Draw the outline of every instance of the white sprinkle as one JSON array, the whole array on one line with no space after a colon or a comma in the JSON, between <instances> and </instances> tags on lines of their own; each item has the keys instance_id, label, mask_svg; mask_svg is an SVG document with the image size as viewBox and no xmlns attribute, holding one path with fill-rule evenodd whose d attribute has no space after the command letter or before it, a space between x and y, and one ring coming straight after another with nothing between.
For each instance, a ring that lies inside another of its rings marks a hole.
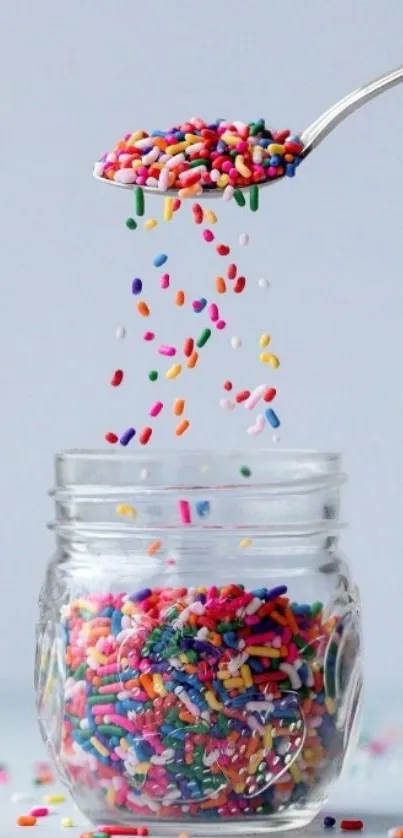
<instances>
[{"instance_id":1,"label":"white sprinkle","mask_svg":"<svg viewBox=\"0 0 403 838\"><path fill-rule=\"evenodd\" d=\"M231 338L231 346L233 349L237 349L242 347L242 340L239 336L235 336Z\"/></svg>"},{"instance_id":2,"label":"white sprinkle","mask_svg":"<svg viewBox=\"0 0 403 838\"><path fill-rule=\"evenodd\" d=\"M30 793L18 792L14 792L11 796L11 802L15 803L26 802L32 801L34 799L32 795Z\"/></svg>"},{"instance_id":3,"label":"white sprinkle","mask_svg":"<svg viewBox=\"0 0 403 838\"><path fill-rule=\"evenodd\" d=\"M280 443L281 439L280 435L276 434L273 434L272 437L272 441L275 445L276 444Z\"/></svg>"},{"instance_id":4,"label":"white sprinkle","mask_svg":"<svg viewBox=\"0 0 403 838\"><path fill-rule=\"evenodd\" d=\"M93 172L94 176L99 177L103 176L104 168L104 163L101 161L97 161L94 165Z\"/></svg>"},{"instance_id":5,"label":"white sprinkle","mask_svg":"<svg viewBox=\"0 0 403 838\"><path fill-rule=\"evenodd\" d=\"M115 172L114 177L114 181L119 183L126 184L131 184L135 183L137 178L136 173L133 169L122 169Z\"/></svg>"},{"instance_id":6,"label":"white sprinkle","mask_svg":"<svg viewBox=\"0 0 403 838\"><path fill-rule=\"evenodd\" d=\"M248 427L247 433L252 436L257 436L261 434L265 428L266 425L264 417L262 415L258 415L254 425Z\"/></svg>"},{"instance_id":7,"label":"white sprinkle","mask_svg":"<svg viewBox=\"0 0 403 838\"><path fill-rule=\"evenodd\" d=\"M251 392L249 396L244 403L244 409L252 410L258 403L262 397L266 389L267 385L263 384L258 386Z\"/></svg>"},{"instance_id":8,"label":"white sprinkle","mask_svg":"<svg viewBox=\"0 0 403 838\"><path fill-rule=\"evenodd\" d=\"M260 278L258 281L259 288L266 289L270 287L270 281L265 278Z\"/></svg>"},{"instance_id":9,"label":"white sprinkle","mask_svg":"<svg viewBox=\"0 0 403 838\"><path fill-rule=\"evenodd\" d=\"M229 399L221 399L219 403L220 406L223 410L228 412L234 410L236 406L236 403Z\"/></svg>"},{"instance_id":10,"label":"white sprinkle","mask_svg":"<svg viewBox=\"0 0 403 838\"><path fill-rule=\"evenodd\" d=\"M150 472L146 469L145 468L141 470L140 474L140 478L142 481L146 481L149 477L150 476Z\"/></svg>"},{"instance_id":11,"label":"white sprinkle","mask_svg":"<svg viewBox=\"0 0 403 838\"><path fill-rule=\"evenodd\" d=\"M119 326L116 330L116 338L119 340L121 340L125 338L127 334L126 328L123 326Z\"/></svg>"},{"instance_id":12,"label":"white sprinkle","mask_svg":"<svg viewBox=\"0 0 403 838\"><path fill-rule=\"evenodd\" d=\"M249 235L246 233L241 233L239 237L239 244L242 246L247 246L249 242Z\"/></svg>"},{"instance_id":13,"label":"white sprinkle","mask_svg":"<svg viewBox=\"0 0 403 838\"><path fill-rule=\"evenodd\" d=\"M223 195L223 200L228 201L232 199L234 192L234 187L229 184L224 190Z\"/></svg>"}]
</instances>

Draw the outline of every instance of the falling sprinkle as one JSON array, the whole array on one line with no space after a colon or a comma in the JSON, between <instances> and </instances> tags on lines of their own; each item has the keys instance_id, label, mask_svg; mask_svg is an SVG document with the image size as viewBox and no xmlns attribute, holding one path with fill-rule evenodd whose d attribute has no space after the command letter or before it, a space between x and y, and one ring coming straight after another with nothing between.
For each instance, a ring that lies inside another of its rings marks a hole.
<instances>
[{"instance_id":1,"label":"falling sprinkle","mask_svg":"<svg viewBox=\"0 0 403 838\"><path fill-rule=\"evenodd\" d=\"M239 237L239 244L242 246L247 246L249 242L249 235L246 233L241 233Z\"/></svg>"},{"instance_id":2,"label":"falling sprinkle","mask_svg":"<svg viewBox=\"0 0 403 838\"><path fill-rule=\"evenodd\" d=\"M230 341L232 349L237 349L242 347L242 339L238 336L233 336L235 337L231 337L231 341Z\"/></svg>"},{"instance_id":3,"label":"falling sprinkle","mask_svg":"<svg viewBox=\"0 0 403 838\"><path fill-rule=\"evenodd\" d=\"M122 326L119 326L116 330L115 334L116 338L116 339L121 340L125 338L127 334L126 328Z\"/></svg>"},{"instance_id":4,"label":"falling sprinkle","mask_svg":"<svg viewBox=\"0 0 403 838\"><path fill-rule=\"evenodd\" d=\"M145 468L140 471L140 479L143 481L147 481L150 476L150 471Z\"/></svg>"},{"instance_id":5,"label":"falling sprinkle","mask_svg":"<svg viewBox=\"0 0 403 838\"><path fill-rule=\"evenodd\" d=\"M155 540L148 546L147 551L147 555L151 557L152 556L153 556L161 549L162 543L160 540Z\"/></svg>"},{"instance_id":6,"label":"falling sprinkle","mask_svg":"<svg viewBox=\"0 0 403 838\"><path fill-rule=\"evenodd\" d=\"M116 507L116 511L119 516L125 516L129 518L134 521L137 517L137 511L132 505L128 504L120 504Z\"/></svg>"},{"instance_id":7,"label":"falling sprinkle","mask_svg":"<svg viewBox=\"0 0 403 838\"><path fill-rule=\"evenodd\" d=\"M265 289L269 288L270 284L269 280L265 278L260 278L258 281L258 286L263 289Z\"/></svg>"},{"instance_id":8,"label":"falling sprinkle","mask_svg":"<svg viewBox=\"0 0 403 838\"><path fill-rule=\"evenodd\" d=\"M241 539L239 543L239 547L242 549L245 549L251 546L252 544L252 539L250 538L243 538L245 539Z\"/></svg>"}]
</instances>

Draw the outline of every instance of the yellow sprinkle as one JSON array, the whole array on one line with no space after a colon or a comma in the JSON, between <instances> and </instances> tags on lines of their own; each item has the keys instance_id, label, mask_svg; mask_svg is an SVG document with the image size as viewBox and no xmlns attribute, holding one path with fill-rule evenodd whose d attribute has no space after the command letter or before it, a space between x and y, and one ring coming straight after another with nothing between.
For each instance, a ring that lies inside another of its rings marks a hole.
<instances>
[{"instance_id":1,"label":"yellow sprinkle","mask_svg":"<svg viewBox=\"0 0 403 838\"><path fill-rule=\"evenodd\" d=\"M95 661L101 665L106 665L108 662L108 657L103 654L98 650L93 647L91 647L89 651L88 656L90 659L94 659Z\"/></svg>"},{"instance_id":2,"label":"yellow sprinkle","mask_svg":"<svg viewBox=\"0 0 403 838\"><path fill-rule=\"evenodd\" d=\"M237 170L243 177L248 178L250 177L252 173L250 169L248 168L244 162L244 157L240 154L236 156L235 161L235 167Z\"/></svg>"},{"instance_id":3,"label":"yellow sprinkle","mask_svg":"<svg viewBox=\"0 0 403 838\"><path fill-rule=\"evenodd\" d=\"M148 771L150 770L151 764L146 762L143 762L136 764L136 773L142 774L143 775L147 775Z\"/></svg>"},{"instance_id":4,"label":"yellow sprinkle","mask_svg":"<svg viewBox=\"0 0 403 838\"><path fill-rule=\"evenodd\" d=\"M65 795L61 794L55 794L51 795L48 795L44 796L44 802L47 804L60 804L66 802L66 798Z\"/></svg>"},{"instance_id":5,"label":"yellow sprinkle","mask_svg":"<svg viewBox=\"0 0 403 838\"><path fill-rule=\"evenodd\" d=\"M199 143L200 141L200 136L199 136L192 134L185 134L185 139L188 144L192 144Z\"/></svg>"},{"instance_id":6,"label":"yellow sprinkle","mask_svg":"<svg viewBox=\"0 0 403 838\"><path fill-rule=\"evenodd\" d=\"M271 365L273 367L272 368L276 369L280 366L280 362L278 357L275 355L270 353L266 353L262 352L259 356L259 361L263 363L267 363Z\"/></svg>"},{"instance_id":7,"label":"yellow sprinkle","mask_svg":"<svg viewBox=\"0 0 403 838\"><path fill-rule=\"evenodd\" d=\"M266 333L263 333L260 338L258 343L260 348L263 349L268 346L271 340L271 336Z\"/></svg>"},{"instance_id":8,"label":"yellow sprinkle","mask_svg":"<svg viewBox=\"0 0 403 838\"><path fill-rule=\"evenodd\" d=\"M252 539L250 538L243 538L245 539L241 539L239 543L239 547L242 549L250 547L252 544Z\"/></svg>"},{"instance_id":9,"label":"yellow sprinkle","mask_svg":"<svg viewBox=\"0 0 403 838\"><path fill-rule=\"evenodd\" d=\"M130 746L125 738L121 738L120 743L120 747L125 750L128 751Z\"/></svg>"},{"instance_id":10,"label":"yellow sprinkle","mask_svg":"<svg viewBox=\"0 0 403 838\"><path fill-rule=\"evenodd\" d=\"M242 664L240 671L246 688L249 688L253 686L253 681L251 671L248 665L244 664L243 666Z\"/></svg>"},{"instance_id":11,"label":"yellow sprinkle","mask_svg":"<svg viewBox=\"0 0 403 838\"><path fill-rule=\"evenodd\" d=\"M260 764L264 758L264 750L259 750L254 754L250 757L248 769L250 774L255 774Z\"/></svg>"},{"instance_id":12,"label":"yellow sprinkle","mask_svg":"<svg viewBox=\"0 0 403 838\"><path fill-rule=\"evenodd\" d=\"M241 794L243 793L245 788L245 784L241 782L234 784L234 790L237 794Z\"/></svg>"},{"instance_id":13,"label":"yellow sprinkle","mask_svg":"<svg viewBox=\"0 0 403 838\"><path fill-rule=\"evenodd\" d=\"M219 670L217 674L217 678L221 680L225 680L231 677L231 673L229 671L225 670Z\"/></svg>"},{"instance_id":14,"label":"yellow sprinkle","mask_svg":"<svg viewBox=\"0 0 403 838\"><path fill-rule=\"evenodd\" d=\"M129 145L133 145L135 143L139 140L143 138L143 131L139 130L135 132L134 132L129 139L128 142ZM140 164L141 166L141 162L140 160Z\"/></svg>"},{"instance_id":15,"label":"yellow sprinkle","mask_svg":"<svg viewBox=\"0 0 403 838\"><path fill-rule=\"evenodd\" d=\"M266 657L269 658L276 658L280 657L280 650L274 648L262 646L248 646L247 649L249 655Z\"/></svg>"},{"instance_id":16,"label":"yellow sprinkle","mask_svg":"<svg viewBox=\"0 0 403 838\"><path fill-rule=\"evenodd\" d=\"M169 368L165 374L165 378L168 379L174 379L179 376L182 370L182 365L178 363L175 363Z\"/></svg>"},{"instance_id":17,"label":"yellow sprinkle","mask_svg":"<svg viewBox=\"0 0 403 838\"><path fill-rule=\"evenodd\" d=\"M223 704L219 702L218 701L212 691L206 691L205 696L205 698L210 707L214 710L219 711L223 708Z\"/></svg>"},{"instance_id":18,"label":"yellow sprinkle","mask_svg":"<svg viewBox=\"0 0 403 838\"><path fill-rule=\"evenodd\" d=\"M157 226L157 219L153 218L149 218L151 219L146 220L143 225L145 230L150 230Z\"/></svg>"},{"instance_id":19,"label":"yellow sprinkle","mask_svg":"<svg viewBox=\"0 0 403 838\"><path fill-rule=\"evenodd\" d=\"M132 612L133 608L133 604L129 601L125 602L127 603L124 603L121 609L122 613L126 616L130 615Z\"/></svg>"},{"instance_id":20,"label":"yellow sprinkle","mask_svg":"<svg viewBox=\"0 0 403 838\"><path fill-rule=\"evenodd\" d=\"M173 207L173 202L172 198L168 197L164 198L163 217L164 222L168 222L172 220L173 216L173 212L172 205Z\"/></svg>"},{"instance_id":21,"label":"yellow sprinkle","mask_svg":"<svg viewBox=\"0 0 403 838\"><path fill-rule=\"evenodd\" d=\"M187 140L174 144L171 145L166 148L165 153L171 155L175 155L182 152L188 147L189 143Z\"/></svg>"},{"instance_id":22,"label":"yellow sprinkle","mask_svg":"<svg viewBox=\"0 0 403 838\"><path fill-rule=\"evenodd\" d=\"M223 188L228 185L229 181L229 175L224 173L225 174L222 174L217 182L217 186L220 188Z\"/></svg>"},{"instance_id":23,"label":"yellow sprinkle","mask_svg":"<svg viewBox=\"0 0 403 838\"><path fill-rule=\"evenodd\" d=\"M334 700L329 697L328 696L325 700L325 704L329 714L333 716L336 712L336 704Z\"/></svg>"},{"instance_id":24,"label":"yellow sprinkle","mask_svg":"<svg viewBox=\"0 0 403 838\"><path fill-rule=\"evenodd\" d=\"M155 693L160 696L165 697L167 694L161 674L155 673L153 676L153 688Z\"/></svg>"},{"instance_id":25,"label":"yellow sprinkle","mask_svg":"<svg viewBox=\"0 0 403 838\"><path fill-rule=\"evenodd\" d=\"M244 683L243 678L239 677L235 677L233 678L227 679L224 681L224 685L227 690L237 688L244 687Z\"/></svg>"},{"instance_id":26,"label":"yellow sprinkle","mask_svg":"<svg viewBox=\"0 0 403 838\"><path fill-rule=\"evenodd\" d=\"M264 729L263 739L263 743L265 750L270 751L272 747L272 732L271 725L267 725Z\"/></svg>"},{"instance_id":27,"label":"yellow sprinkle","mask_svg":"<svg viewBox=\"0 0 403 838\"><path fill-rule=\"evenodd\" d=\"M235 136L229 132L225 132L222 136L221 138L227 145L231 145L235 146L237 145L239 141L239 137Z\"/></svg>"},{"instance_id":28,"label":"yellow sprinkle","mask_svg":"<svg viewBox=\"0 0 403 838\"><path fill-rule=\"evenodd\" d=\"M116 790L111 786L110 786L107 791L105 797L107 805L110 807L114 806L116 798Z\"/></svg>"},{"instance_id":29,"label":"yellow sprinkle","mask_svg":"<svg viewBox=\"0 0 403 838\"><path fill-rule=\"evenodd\" d=\"M128 504L120 504L116 507L116 511L118 515L130 517L133 520L135 520L137 516L137 511L132 505Z\"/></svg>"},{"instance_id":30,"label":"yellow sprinkle","mask_svg":"<svg viewBox=\"0 0 403 838\"><path fill-rule=\"evenodd\" d=\"M301 774L297 765L296 762L291 762L288 767L288 769L295 783L297 783L301 782Z\"/></svg>"},{"instance_id":31,"label":"yellow sprinkle","mask_svg":"<svg viewBox=\"0 0 403 838\"><path fill-rule=\"evenodd\" d=\"M93 746L101 755L105 757L109 757L110 755L108 749L100 742L99 742L95 736L94 736L90 738L90 741Z\"/></svg>"},{"instance_id":32,"label":"yellow sprinkle","mask_svg":"<svg viewBox=\"0 0 403 838\"><path fill-rule=\"evenodd\" d=\"M98 609L98 607L95 603L88 601L84 599L79 599L75 601L76 608L83 609L87 611L91 611L95 614Z\"/></svg>"},{"instance_id":33,"label":"yellow sprinkle","mask_svg":"<svg viewBox=\"0 0 403 838\"><path fill-rule=\"evenodd\" d=\"M218 219L216 214L211 210L207 210L205 211L204 212L204 220L209 223L213 224L217 223Z\"/></svg>"},{"instance_id":34,"label":"yellow sprinkle","mask_svg":"<svg viewBox=\"0 0 403 838\"><path fill-rule=\"evenodd\" d=\"M267 150L270 155L278 155L283 156L285 152L285 148L282 144L278 144L274 143L268 146Z\"/></svg>"},{"instance_id":35,"label":"yellow sprinkle","mask_svg":"<svg viewBox=\"0 0 403 838\"><path fill-rule=\"evenodd\" d=\"M67 817L62 819L61 820L61 826L66 827L73 827L73 821L71 818Z\"/></svg>"}]
</instances>

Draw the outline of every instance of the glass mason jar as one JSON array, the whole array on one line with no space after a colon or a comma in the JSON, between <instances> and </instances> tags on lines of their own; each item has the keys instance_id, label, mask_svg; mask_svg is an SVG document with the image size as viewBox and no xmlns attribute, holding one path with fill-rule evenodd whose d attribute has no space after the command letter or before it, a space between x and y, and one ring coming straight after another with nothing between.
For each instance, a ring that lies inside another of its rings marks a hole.
<instances>
[{"instance_id":1,"label":"glass mason jar","mask_svg":"<svg viewBox=\"0 0 403 838\"><path fill-rule=\"evenodd\" d=\"M37 708L41 732L60 775L82 812L94 823L134 825L156 819L166 833L189 828L193 835L213 832L246 834L294 827L310 823L326 799L330 785L339 775L356 728L362 688L360 606L348 567L339 552L339 494L344 479L338 455L284 451L136 454L74 450L56 456L55 521L56 548L40 597L36 666Z\"/></svg>"}]
</instances>

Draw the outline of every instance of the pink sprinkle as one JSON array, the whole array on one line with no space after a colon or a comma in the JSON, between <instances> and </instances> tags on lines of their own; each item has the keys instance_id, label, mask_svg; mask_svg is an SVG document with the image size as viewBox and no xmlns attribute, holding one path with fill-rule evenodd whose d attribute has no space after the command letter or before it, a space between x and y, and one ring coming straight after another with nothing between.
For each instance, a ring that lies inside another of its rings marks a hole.
<instances>
[{"instance_id":1,"label":"pink sprinkle","mask_svg":"<svg viewBox=\"0 0 403 838\"><path fill-rule=\"evenodd\" d=\"M215 237L213 232L211 230L207 229L205 230L204 230L202 234L205 241L209 243L213 241Z\"/></svg>"},{"instance_id":2,"label":"pink sprinkle","mask_svg":"<svg viewBox=\"0 0 403 838\"><path fill-rule=\"evenodd\" d=\"M143 336L143 339L146 341L150 341L154 340L156 334L150 331L146 331Z\"/></svg>"},{"instance_id":3,"label":"pink sprinkle","mask_svg":"<svg viewBox=\"0 0 403 838\"><path fill-rule=\"evenodd\" d=\"M47 807L35 807L30 810L30 815L34 817L43 817L48 815L49 813L49 808Z\"/></svg>"},{"instance_id":4,"label":"pink sprinkle","mask_svg":"<svg viewBox=\"0 0 403 838\"><path fill-rule=\"evenodd\" d=\"M169 288L170 282L170 275L167 273L165 273L161 275L160 281L160 285L162 289L166 289Z\"/></svg>"},{"instance_id":5,"label":"pink sprinkle","mask_svg":"<svg viewBox=\"0 0 403 838\"><path fill-rule=\"evenodd\" d=\"M178 510L180 519L182 524L187 525L191 524L191 515L189 502L185 500L181 499L178 502Z\"/></svg>"},{"instance_id":6,"label":"pink sprinkle","mask_svg":"<svg viewBox=\"0 0 403 838\"><path fill-rule=\"evenodd\" d=\"M160 345L158 348L158 353L165 356L170 357L172 357L176 355L176 348L172 346L166 345Z\"/></svg>"},{"instance_id":7,"label":"pink sprinkle","mask_svg":"<svg viewBox=\"0 0 403 838\"><path fill-rule=\"evenodd\" d=\"M163 403L159 401L158 401L154 403L150 409L149 414L152 417L156 417L160 413L163 408Z\"/></svg>"},{"instance_id":8,"label":"pink sprinkle","mask_svg":"<svg viewBox=\"0 0 403 838\"><path fill-rule=\"evenodd\" d=\"M274 177L277 175L277 171L276 167L270 166L267 170L269 177Z\"/></svg>"},{"instance_id":9,"label":"pink sprinkle","mask_svg":"<svg viewBox=\"0 0 403 838\"><path fill-rule=\"evenodd\" d=\"M226 321L225 321L221 319L215 323L217 329L222 330L226 327Z\"/></svg>"},{"instance_id":10,"label":"pink sprinkle","mask_svg":"<svg viewBox=\"0 0 403 838\"><path fill-rule=\"evenodd\" d=\"M215 303L211 303L208 308L208 313L210 318L212 322L215 322L219 320L219 312L218 307Z\"/></svg>"}]
</instances>

